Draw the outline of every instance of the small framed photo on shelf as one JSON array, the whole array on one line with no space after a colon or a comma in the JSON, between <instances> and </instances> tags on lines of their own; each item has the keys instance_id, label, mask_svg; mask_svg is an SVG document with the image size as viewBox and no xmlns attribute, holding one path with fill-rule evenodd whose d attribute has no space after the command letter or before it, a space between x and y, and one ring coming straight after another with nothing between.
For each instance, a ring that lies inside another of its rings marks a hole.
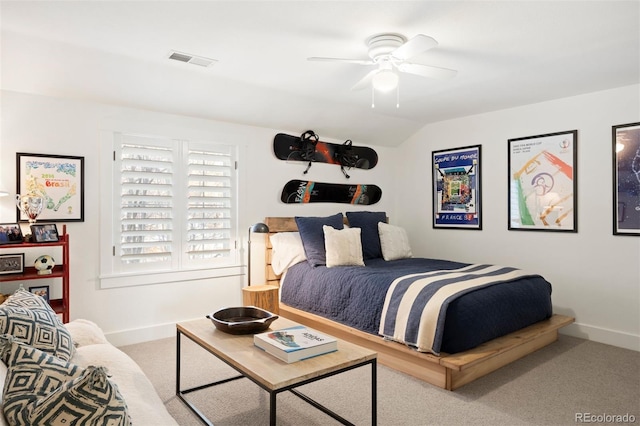
<instances>
[{"instance_id":1,"label":"small framed photo on shelf","mask_svg":"<svg viewBox=\"0 0 640 426\"><path fill-rule=\"evenodd\" d=\"M32 237L32 242L39 242L37 243L46 242L55 242L59 241L59 237L56 225L54 224L42 224L38 225L30 225Z\"/></svg>"},{"instance_id":2,"label":"small framed photo on shelf","mask_svg":"<svg viewBox=\"0 0 640 426\"><path fill-rule=\"evenodd\" d=\"M47 303L48 303L50 299L49 294L49 286L36 286L34 287L29 287L29 292L30 292L36 295L43 297Z\"/></svg>"},{"instance_id":3,"label":"small framed photo on shelf","mask_svg":"<svg viewBox=\"0 0 640 426\"><path fill-rule=\"evenodd\" d=\"M24 260L25 258L24 253L19 253L17 254L0 254L0 275L13 274L18 274L24 272Z\"/></svg>"},{"instance_id":4,"label":"small framed photo on shelf","mask_svg":"<svg viewBox=\"0 0 640 426\"><path fill-rule=\"evenodd\" d=\"M17 243L23 243L23 237L20 226L16 223L4 223L0 225L0 245L6 244Z\"/></svg>"}]
</instances>

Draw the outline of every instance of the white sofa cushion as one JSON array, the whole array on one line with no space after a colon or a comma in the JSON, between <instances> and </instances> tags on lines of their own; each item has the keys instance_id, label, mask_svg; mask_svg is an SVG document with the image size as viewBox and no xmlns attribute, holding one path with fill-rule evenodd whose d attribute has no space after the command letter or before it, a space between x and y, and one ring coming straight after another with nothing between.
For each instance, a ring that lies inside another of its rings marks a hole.
<instances>
[{"instance_id":1,"label":"white sofa cushion","mask_svg":"<svg viewBox=\"0 0 640 426\"><path fill-rule=\"evenodd\" d=\"M171 417L152 384L138 365L127 354L110 344L95 344L77 348L73 362L82 367L93 365L102 365L106 366L113 382L117 384L119 389L127 404L133 425L176 425L175 420Z\"/></svg>"},{"instance_id":2,"label":"white sofa cushion","mask_svg":"<svg viewBox=\"0 0 640 426\"><path fill-rule=\"evenodd\" d=\"M87 367L91 365L105 366L111 376L111 380L116 384L129 409L129 414L134 425L174 426L178 424L168 412L163 402L157 394L152 384L138 365L123 352L107 342L103 332L94 322L78 319L65 324L77 346L71 361L79 367ZM0 383L4 383L7 369L4 363L0 362ZM0 426L7 426L4 416L0 416ZM3 395L0 387L0 401Z\"/></svg>"},{"instance_id":3,"label":"white sofa cushion","mask_svg":"<svg viewBox=\"0 0 640 426\"><path fill-rule=\"evenodd\" d=\"M3 412L10 424L26 426L40 424L54 426L62 426L70 424L101 424L105 423L122 426L131 425L127 406L116 385L108 378L104 367L91 366L84 368L19 342L14 341L9 343L11 353L9 357L7 377L4 386Z\"/></svg>"}]
</instances>

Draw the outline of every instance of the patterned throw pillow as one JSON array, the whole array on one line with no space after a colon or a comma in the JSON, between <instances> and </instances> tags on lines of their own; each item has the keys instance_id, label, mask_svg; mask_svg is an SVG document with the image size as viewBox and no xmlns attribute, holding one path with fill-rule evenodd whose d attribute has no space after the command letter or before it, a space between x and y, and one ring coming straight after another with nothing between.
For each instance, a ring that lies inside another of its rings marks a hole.
<instances>
[{"instance_id":1,"label":"patterned throw pillow","mask_svg":"<svg viewBox=\"0 0 640 426\"><path fill-rule=\"evenodd\" d=\"M0 334L10 334L17 340L23 342L43 351L56 356L66 361L70 360L75 350L71 336L54 311L43 298L20 288L0 306ZM1 359L6 363L7 359Z\"/></svg>"},{"instance_id":2,"label":"patterned throw pillow","mask_svg":"<svg viewBox=\"0 0 640 426\"><path fill-rule=\"evenodd\" d=\"M131 424L126 404L116 385L109 380L104 367L91 366L84 370L74 364L66 362L46 353L18 342L12 342L9 359L7 376L4 387L3 412L10 425L43 425L60 426L74 424L101 425L120 425L127 426Z\"/></svg>"},{"instance_id":3,"label":"patterned throw pillow","mask_svg":"<svg viewBox=\"0 0 640 426\"><path fill-rule=\"evenodd\" d=\"M3 396L3 409L6 417L12 425L16 422L10 420L16 418L25 410L28 405L35 403L38 399L46 396L67 382L80 375L81 371L79 367L39 350L14 340L11 336L3 335L0 339L2 343L2 353L7 356L7 362L8 370L4 385Z\"/></svg>"}]
</instances>

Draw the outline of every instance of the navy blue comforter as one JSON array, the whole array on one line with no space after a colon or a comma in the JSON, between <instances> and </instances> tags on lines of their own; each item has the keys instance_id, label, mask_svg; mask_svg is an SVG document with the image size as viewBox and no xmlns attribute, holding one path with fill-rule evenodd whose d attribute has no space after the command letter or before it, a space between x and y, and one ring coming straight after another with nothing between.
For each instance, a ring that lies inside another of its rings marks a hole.
<instances>
[{"instance_id":1,"label":"navy blue comforter","mask_svg":"<svg viewBox=\"0 0 640 426\"><path fill-rule=\"evenodd\" d=\"M309 312L372 334L378 335L381 314L387 290L394 279L408 274L460 268L468 264L442 260L413 258L393 261L378 259L366 260L366 267L340 267L328 268L324 266L311 267L306 261L289 268L281 288L281 301L286 305ZM520 329L551 316L551 285L540 276L530 276L519 280L511 285L494 285L470 292L451 302L447 311L444 332L440 350L447 353L454 353L467 350L487 341Z\"/></svg>"}]
</instances>

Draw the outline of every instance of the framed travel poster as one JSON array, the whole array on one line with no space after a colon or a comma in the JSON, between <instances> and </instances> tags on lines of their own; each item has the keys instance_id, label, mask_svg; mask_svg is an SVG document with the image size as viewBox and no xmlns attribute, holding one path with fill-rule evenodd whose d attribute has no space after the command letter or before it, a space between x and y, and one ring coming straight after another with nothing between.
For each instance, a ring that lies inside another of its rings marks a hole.
<instances>
[{"instance_id":1,"label":"framed travel poster","mask_svg":"<svg viewBox=\"0 0 640 426\"><path fill-rule=\"evenodd\" d=\"M482 230L481 199L481 145L460 148L432 151L433 191L433 228L454 228L478 230Z\"/></svg>"},{"instance_id":2,"label":"framed travel poster","mask_svg":"<svg viewBox=\"0 0 640 426\"><path fill-rule=\"evenodd\" d=\"M613 178L613 235L621 235L640 236L640 123L612 126Z\"/></svg>"},{"instance_id":3,"label":"framed travel poster","mask_svg":"<svg viewBox=\"0 0 640 426\"><path fill-rule=\"evenodd\" d=\"M567 232L577 232L577 130L573 130L508 140L508 230L521 230Z\"/></svg>"},{"instance_id":4,"label":"framed travel poster","mask_svg":"<svg viewBox=\"0 0 640 426\"><path fill-rule=\"evenodd\" d=\"M17 153L17 193L23 196L27 194L42 197L44 201L44 207L41 213L37 216L37 220L49 222L70 222L75 221L80 222L84 221L84 157L78 157L55 155ZM29 219L23 211L18 210L18 221L25 221Z\"/></svg>"}]
</instances>

